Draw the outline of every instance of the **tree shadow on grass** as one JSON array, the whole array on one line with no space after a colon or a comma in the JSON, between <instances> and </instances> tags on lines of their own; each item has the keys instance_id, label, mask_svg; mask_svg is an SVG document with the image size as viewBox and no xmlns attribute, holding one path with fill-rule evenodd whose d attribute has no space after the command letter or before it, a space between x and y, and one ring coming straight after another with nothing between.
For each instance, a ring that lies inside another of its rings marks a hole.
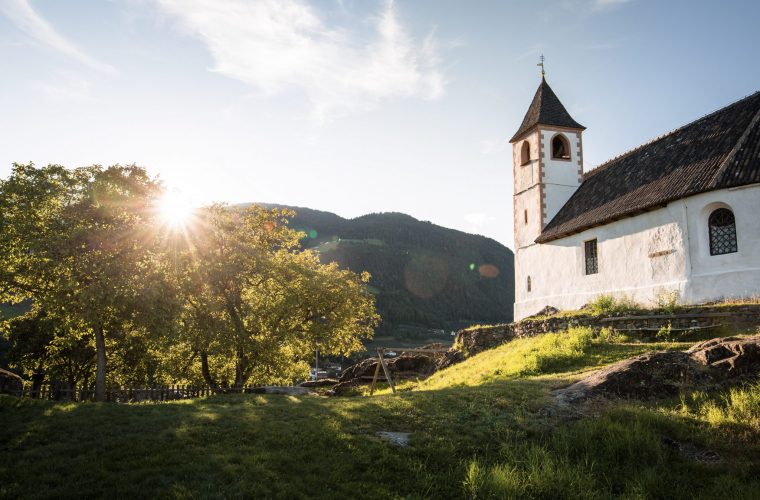
<instances>
[{"instance_id":1,"label":"tree shadow on grass","mask_svg":"<svg viewBox=\"0 0 760 500\"><path fill-rule=\"evenodd\" d=\"M234 497L238 496L321 497L458 496L466 459L474 454L488 454L493 441L525 424L524 407L537 391L532 383L483 390L476 394L462 387L433 393L367 398L332 398L248 395L215 396L201 400L146 404L69 404L1 398L0 415L5 422L0 437L7 445L0 454L0 466L5 477L0 496L105 496ZM380 439L375 433L382 430L412 432L411 446L403 449Z\"/></svg>"},{"instance_id":2,"label":"tree shadow on grass","mask_svg":"<svg viewBox=\"0 0 760 500\"><path fill-rule=\"evenodd\" d=\"M462 487L474 459L486 467L515 464L526 457L507 453L525 442L547 447L547 438L560 431L594 423L562 422L542 412L551 403L550 388L565 382L565 378L503 380L472 387L458 387L371 397L330 398L271 395L225 395L196 400L164 403L128 404L55 403L0 397L0 442L6 443L0 451L0 497L93 497L97 496L199 498L244 497L315 498L461 497L467 492ZM651 427L676 439L683 439L684 422L636 408L621 414L611 414L619 433L637 419L654 419ZM609 427L602 426L593 432L575 431L576 459L594 457L596 442L605 440ZM377 431L411 432L411 446L402 449L377 437ZM671 477L681 480L695 469L690 465ZM611 449L626 465L625 446ZM704 477L715 478L724 473L707 471Z\"/></svg>"}]
</instances>

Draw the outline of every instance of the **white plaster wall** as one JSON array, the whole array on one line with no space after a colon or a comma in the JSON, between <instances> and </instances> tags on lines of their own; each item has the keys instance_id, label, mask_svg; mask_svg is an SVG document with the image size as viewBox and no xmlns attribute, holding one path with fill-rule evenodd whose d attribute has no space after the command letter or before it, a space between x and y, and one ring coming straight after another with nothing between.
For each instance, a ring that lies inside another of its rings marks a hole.
<instances>
[{"instance_id":1,"label":"white plaster wall","mask_svg":"<svg viewBox=\"0 0 760 500\"><path fill-rule=\"evenodd\" d=\"M515 239L516 248L532 244L543 229L540 216L541 212L540 183L539 138L538 132L533 132L521 140L513 144L513 161L515 180L514 215ZM531 149L531 161L525 165L521 165L521 150L524 142L529 142ZM528 213L528 222L526 225L524 215L526 209Z\"/></svg>"},{"instance_id":2,"label":"white plaster wall","mask_svg":"<svg viewBox=\"0 0 760 500\"><path fill-rule=\"evenodd\" d=\"M540 193L539 186L538 184L523 192L515 198L515 206L516 210L515 217L515 247L519 248L531 245L539 235L542 229L540 214ZM528 223L525 222L525 209L528 213Z\"/></svg>"},{"instance_id":3,"label":"white plaster wall","mask_svg":"<svg viewBox=\"0 0 760 500\"><path fill-rule=\"evenodd\" d=\"M760 295L760 184L741 188L715 191L676 201L661 209L618 221L542 245L537 244L516 249L516 289L515 320L535 313L547 305L563 309L576 309L591 301L600 294L626 295L645 305L651 305L663 289L678 291L683 303L698 303L729 297L742 297ZM719 256L710 256L707 219L712 210L722 206L732 209L736 218L738 253ZM594 238L598 239L599 273L586 276L582 243ZM532 292L526 292L526 281L529 274L532 280Z\"/></svg>"},{"instance_id":4,"label":"white plaster wall","mask_svg":"<svg viewBox=\"0 0 760 500\"><path fill-rule=\"evenodd\" d=\"M582 168L581 163L581 140L580 133L550 129L541 129L541 137L543 156L543 177L546 224L551 220L572 195L580 184ZM551 159L551 141L557 135L563 135L570 146L570 160Z\"/></svg>"},{"instance_id":5,"label":"white plaster wall","mask_svg":"<svg viewBox=\"0 0 760 500\"><path fill-rule=\"evenodd\" d=\"M687 214L689 247L691 259L691 278L685 293L684 300L691 303L696 303L733 297L760 296L760 183L748 186L705 193L682 200L678 202ZM712 211L721 207L729 208L733 211L736 223L738 252L724 255L711 256L709 249L708 217Z\"/></svg>"},{"instance_id":6,"label":"white plaster wall","mask_svg":"<svg viewBox=\"0 0 760 500\"><path fill-rule=\"evenodd\" d=\"M548 305L562 309L576 309L590 302L599 294L606 293L628 296L644 304L651 302L661 288L684 290L687 278L687 255L684 236L685 214L676 207L668 207L596 228L545 244L538 244L519 250L516 254L516 291L515 318L519 319L537 312ZM597 238L599 273L585 276L584 241ZM532 291L527 293L525 283L529 274L532 281Z\"/></svg>"},{"instance_id":7,"label":"white plaster wall","mask_svg":"<svg viewBox=\"0 0 760 500\"><path fill-rule=\"evenodd\" d=\"M574 187L560 185L544 184L545 194L544 200L545 208L544 214L546 218L545 224L549 223L569 199L576 190L578 186Z\"/></svg>"},{"instance_id":8,"label":"white plaster wall","mask_svg":"<svg viewBox=\"0 0 760 500\"><path fill-rule=\"evenodd\" d=\"M535 184L539 181L539 144L538 139L539 137L537 132L530 133L523 139L513 144L513 164L515 167L515 194L527 189ZM530 143L531 153L531 160L529 164L525 165L521 165L521 153L522 147L525 142Z\"/></svg>"}]
</instances>

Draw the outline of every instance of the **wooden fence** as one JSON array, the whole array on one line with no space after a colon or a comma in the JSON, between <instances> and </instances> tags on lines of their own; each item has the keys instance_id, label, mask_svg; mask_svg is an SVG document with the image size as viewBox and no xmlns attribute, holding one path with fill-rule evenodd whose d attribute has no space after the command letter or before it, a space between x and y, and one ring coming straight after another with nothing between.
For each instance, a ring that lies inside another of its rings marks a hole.
<instances>
[{"instance_id":1,"label":"wooden fence","mask_svg":"<svg viewBox=\"0 0 760 500\"><path fill-rule=\"evenodd\" d=\"M106 401L113 402L167 401L202 397L217 393L252 393L259 392L256 387L248 386L236 388L221 388L213 389L209 386L175 385L156 387L108 387L106 394ZM70 387L66 385L44 384L38 389L33 389L31 385L25 384L23 389L7 390L6 393L20 397L48 400L81 402L88 401L94 401L95 397L94 387Z\"/></svg>"}]
</instances>

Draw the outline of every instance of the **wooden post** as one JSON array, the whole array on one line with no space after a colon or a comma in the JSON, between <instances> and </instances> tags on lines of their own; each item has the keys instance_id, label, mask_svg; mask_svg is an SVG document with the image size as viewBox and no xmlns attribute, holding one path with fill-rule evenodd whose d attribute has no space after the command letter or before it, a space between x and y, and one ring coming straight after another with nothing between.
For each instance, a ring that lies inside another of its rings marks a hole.
<instances>
[{"instance_id":1,"label":"wooden post","mask_svg":"<svg viewBox=\"0 0 760 500\"><path fill-rule=\"evenodd\" d=\"M370 396L372 396L374 392L381 365L381 361L383 354L382 349L378 348L377 350L378 360L374 374L370 390Z\"/></svg>"},{"instance_id":2,"label":"wooden post","mask_svg":"<svg viewBox=\"0 0 760 500\"><path fill-rule=\"evenodd\" d=\"M396 392L395 385L390 375L390 373L383 357L384 356L380 356L379 360L382 366L385 375L387 380L389 383L393 394L397 393Z\"/></svg>"}]
</instances>

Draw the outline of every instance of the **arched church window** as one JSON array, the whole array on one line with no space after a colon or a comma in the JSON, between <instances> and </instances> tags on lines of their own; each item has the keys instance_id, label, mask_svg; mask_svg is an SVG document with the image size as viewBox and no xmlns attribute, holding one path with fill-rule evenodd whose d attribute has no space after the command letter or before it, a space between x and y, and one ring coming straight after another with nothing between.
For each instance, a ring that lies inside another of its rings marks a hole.
<instances>
[{"instance_id":1,"label":"arched church window","mask_svg":"<svg viewBox=\"0 0 760 500\"><path fill-rule=\"evenodd\" d=\"M527 292L531 292L532 286L531 278L529 275L527 278Z\"/></svg>"},{"instance_id":2,"label":"arched church window","mask_svg":"<svg viewBox=\"0 0 760 500\"><path fill-rule=\"evenodd\" d=\"M562 134L557 134L552 140L551 146L552 150L552 159L570 159L570 148L569 144L567 140Z\"/></svg>"},{"instance_id":3,"label":"arched church window","mask_svg":"<svg viewBox=\"0 0 760 500\"><path fill-rule=\"evenodd\" d=\"M530 154L530 144L527 140L522 143L521 150L521 165L525 165L529 163L531 161Z\"/></svg>"},{"instance_id":4,"label":"arched church window","mask_svg":"<svg viewBox=\"0 0 760 500\"><path fill-rule=\"evenodd\" d=\"M711 213L708 220L710 244L710 255L716 255L738 252L735 219L733 212L726 208L719 208Z\"/></svg>"}]
</instances>

